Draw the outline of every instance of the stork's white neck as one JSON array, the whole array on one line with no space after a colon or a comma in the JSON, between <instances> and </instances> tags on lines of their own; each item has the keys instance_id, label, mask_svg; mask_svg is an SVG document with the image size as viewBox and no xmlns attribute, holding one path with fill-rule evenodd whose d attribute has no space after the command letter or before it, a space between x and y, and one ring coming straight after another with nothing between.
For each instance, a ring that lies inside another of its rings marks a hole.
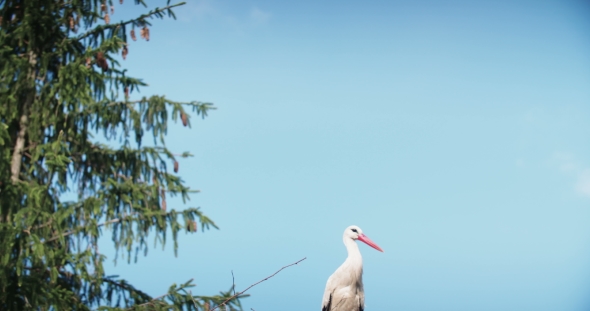
<instances>
[{"instance_id":1,"label":"stork's white neck","mask_svg":"<svg viewBox=\"0 0 590 311\"><path fill-rule=\"evenodd\" d=\"M344 237L343 240L348 252L348 256L345 262L346 263L347 263L351 266L356 269L362 274L362 258L358 245L355 240L352 239L348 237Z\"/></svg>"}]
</instances>

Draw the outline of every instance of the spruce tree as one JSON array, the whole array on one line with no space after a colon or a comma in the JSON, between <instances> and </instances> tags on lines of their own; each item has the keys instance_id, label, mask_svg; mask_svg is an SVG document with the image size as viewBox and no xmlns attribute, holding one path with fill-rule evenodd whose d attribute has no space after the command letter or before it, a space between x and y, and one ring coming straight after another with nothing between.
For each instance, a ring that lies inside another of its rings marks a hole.
<instances>
[{"instance_id":1,"label":"spruce tree","mask_svg":"<svg viewBox=\"0 0 590 311\"><path fill-rule=\"evenodd\" d=\"M149 10L143 0L115 3L111 0L0 0L0 310L207 310L232 297L229 290L214 296L193 296L190 291L191 281L170 287L169 292L154 298L123 279L109 276L102 266L106 258L98 251L97 240L112 238L114 248L130 262L147 251L152 238L163 245L170 236L176 253L178 234L200 232L217 226L197 208L167 209L166 198L179 195L185 202L192 191L178 175L180 157L189 157L189 153L175 154L165 146L167 128L175 121L190 127L190 115L204 117L214 106L201 102L177 102L162 96L138 97L138 89L145 85L140 79L129 76L117 59L127 57L129 40L149 40L151 21L174 16L172 9L182 4L161 3L166 7ZM145 12L136 18L116 23L112 19L113 12L119 5L132 5ZM232 311L242 309L238 298L223 305Z\"/></svg>"}]
</instances>

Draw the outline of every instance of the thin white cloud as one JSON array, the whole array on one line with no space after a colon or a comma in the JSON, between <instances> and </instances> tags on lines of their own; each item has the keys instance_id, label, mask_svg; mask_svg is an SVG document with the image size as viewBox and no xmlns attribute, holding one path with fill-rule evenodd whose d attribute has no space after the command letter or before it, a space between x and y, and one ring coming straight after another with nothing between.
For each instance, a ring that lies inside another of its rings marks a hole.
<instances>
[{"instance_id":1,"label":"thin white cloud","mask_svg":"<svg viewBox=\"0 0 590 311\"><path fill-rule=\"evenodd\" d=\"M253 23L258 24L266 24L271 17L271 14L256 7L253 7L250 11L250 19Z\"/></svg>"},{"instance_id":2,"label":"thin white cloud","mask_svg":"<svg viewBox=\"0 0 590 311\"><path fill-rule=\"evenodd\" d=\"M194 15L198 17L202 17L215 14L216 10L211 0L200 0L195 3L191 8Z\"/></svg>"},{"instance_id":3,"label":"thin white cloud","mask_svg":"<svg viewBox=\"0 0 590 311\"><path fill-rule=\"evenodd\" d=\"M566 174L571 175L576 179L574 186L574 190L579 194L586 197L590 197L590 169L581 164L573 154L564 152L558 152L554 154L554 159L556 160L558 169L562 172Z\"/></svg>"},{"instance_id":4,"label":"thin white cloud","mask_svg":"<svg viewBox=\"0 0 590 311\"><path fill-rule=\"evenodd\" d=\"M207 17L214 17L219 14L218 9L217 9L213 0L199 0L197 1L192 1L188 2L185 6L180 7L180 9L175 11L180 20L187 22L196 19L203 19Z\"/></svg>"},{"instance_id":5,"label":"thin white cloud","mask_svg":"<svg viewBox=\"0 0 590 311\"><path fill-rule=\"evenodd\" d=\"M578 171L580 170L579 165L576 160L573 154L564 152L556 152L554 155L554 159L557 161L559 170L565 173L569 173Z\"/></svg>"},{"instance_id":6,"label":"thin white cloud","mask_svg":"<svg viewBox=\"0 0 590 311\"><path fill-rule=\"evenodd\" d=\"M245 31L254 26L259 26L267 24L273 14L257 7L252 7L249 9L238 10L233 12L216 1L212 0L198 0L187 2L187 5L176 11L178 18L185 22L190 22L196 20L205 20L217 22L241 32Z\"/></svg>"},{"instance_id":7,"label":"thin white cloud","mask_svg":"<svg viewBox=\"0 0 590 311\"><path fill-rule=\"evenodd\" d=\"M590 197L590 169L586 169L579 174L577 183L576 184L576 191L582 195L589 197Z\"/></svg>"}]
</instances>

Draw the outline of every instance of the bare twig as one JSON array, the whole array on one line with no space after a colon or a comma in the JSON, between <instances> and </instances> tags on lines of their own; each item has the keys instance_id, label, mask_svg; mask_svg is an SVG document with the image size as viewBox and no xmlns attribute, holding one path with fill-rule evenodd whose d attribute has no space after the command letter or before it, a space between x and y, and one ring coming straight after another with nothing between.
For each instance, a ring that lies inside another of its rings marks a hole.
<instances>
[{"instance_id":1,"label":"bare twig","mask_svg":"<svg viewBox=\"0 0 590 311\"><path fill-rule=\"evenodd\" d=\"M23 295L24 298L27 306L30 307L32 307L29 302L26 296Z\"/></svg>"},{"instance_id":2,"label":"bare twig","mask_svg":"<svg viewBox=\"0 0 590 311\"><path fill-rule=\"evenodd\" d=\"M244 290L240 292L225 300L225 301L211 309L210 311L213 311L226 303L231 300L241 295L251 288L255 286L264 281L265 281L274 276L284 269L294 265L296 265L306 259L306 257L303 257L305 258L299 260L296 262L283 267L277 271L273 274L251 285Z\"/></svg>"},{"instance_id":3,"label":"bare twig","mask_svg":"<svg viewBox=\"0 0 590 311\"><path fill-rule=\"evenodd\" d=\"M233 270L231 270L232 276L232 288L235 296L235 281L234 277Z\"/></svg>"},{"instance_id":4,"label":"bare twig","mask_svg":"<svg viewBox=\"0 0 590 311\"><path fill-rule=\"evenodd\" d=\"M53 218L50 219L50 220L43 224L36 226L28 228L27 231L29 231L30 234L30 230L35 230L45 227L49 225L53 222Z\"/></svg>"},{"instance_id":5,"label":"bare twig","mask_svg":"<svg viewBox=\"0 0 590 311\"><path fill-rule=\"evenodd\" d=\"M195 302L194 298L192 294L192 291L189 291L189 295L190 295L192 301L195 308L196 311L198 308L196 301Z\"/></svg>"}]
</instances>

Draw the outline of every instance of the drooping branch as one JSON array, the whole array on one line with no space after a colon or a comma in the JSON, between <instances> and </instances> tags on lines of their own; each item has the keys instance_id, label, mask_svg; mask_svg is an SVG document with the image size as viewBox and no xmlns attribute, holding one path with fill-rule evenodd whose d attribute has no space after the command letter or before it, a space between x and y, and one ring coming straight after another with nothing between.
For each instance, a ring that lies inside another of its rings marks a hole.
<instances>
[{"instance_id":1,"label":"drooping branch","mask_svg":"<svg viewBox=\"0 0 590 311\"><path fill-rule=\"evenodd\" d=\"M56 240L62 237L64 237L68 236L77 232L80 232L77 230L73 230L64 233L60 235L55 236L51 238L41 242L42 243L48 243ZM126 218L129 217L129 216L121 218L116 218L97 225L97 227L101 227L105 225L113 223L117 223Z\"/></svg>"}]
</instances>

